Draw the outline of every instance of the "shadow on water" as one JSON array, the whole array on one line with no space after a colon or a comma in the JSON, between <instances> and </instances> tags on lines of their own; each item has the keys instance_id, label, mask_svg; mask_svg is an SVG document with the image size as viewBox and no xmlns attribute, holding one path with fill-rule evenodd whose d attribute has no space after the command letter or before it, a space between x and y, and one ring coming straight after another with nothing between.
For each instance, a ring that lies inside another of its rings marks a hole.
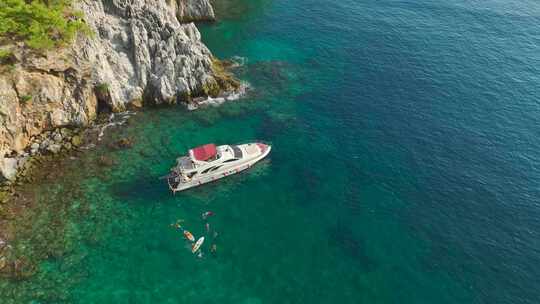
<instances>
[{"instance_id":1,"label":"shadow on water","mask_svg":"<svg viewBox=\"0 0 540 304\"><path fill-rule=\"evenodd\" d=\"M160 139L161 147L162 148L157 151L159 152L158 157L160 158L152 158L157 162L161 162L157 160L168 159L174 160L181 155L178 155L182 152L178 151L174 151L170 148L171 146L171 141L170 137L166 136L161 136Z\"/></svg>"},{"instance_id":2,"label":"shadow on water","mask_svg":"<svg viewBox=\"0 0 540 304\"><path fill-rule=\"evenodd\" d=\"M223 20L233 20L237 21L243 18L253 18L263 13L265 8L272 1L264 0L253 0L249 1L241 0L221 0L219 1L213 1L212 5L213 5L218 21Z\"/></svg>"},{"instance_id":3,"label":"shadow on water","mask_svg":"<svg viewBox=\"0 0 540 304\"><path fill-rule=\"evenodd\" d=\"M360 168L357 162L348 162L348 168L347 172L349 183L349 188L358 188L362 186L366 186L376 184L376 182L370 174L366 172L366 169Z\"/></svg>"},{"instance_id":4,"label":"shadow on water","mask_svg":"<svg viewBox=\"0 0 540 304\"><path fill-rule=\"evenodd\" d=\"M328 233L329 239L329 246L337 246L345 255L349 257L357 263L362 271L367 272L372 272L378 267L377 263L371 258L367 254L365 251L366 246L361 238L355 235L352 229L347 224L340 220L339 219L334 226L330 228Z\"/></svg>"},{"instance_id":5,"label":"shadow on water","mask_svg":"<svg viewBox=\"0 0 540 304\"><path fill-rule=\"evenodd\" d=\"M303 165L299 164L294 166L293 172L297 172L295 178L294 177L295 188L301 190L301 194L305 195L305 199L299 200L298 199L298 203L303 206L306 206L312 202L318 201L320 195L319 190L321 186L322 180L319 173L314 169L310 167L306 167Z\"/></svg>"},{"instance_id":6,"label":"shadow on water","mask_svg":"<svg viewBox=\"0 0 540 304\"><path fill-rule=\"evenodd\" d=\"M348 186L346 190L346 195L343 204L349 214L353 215L357 215L361 214L363 210L360 198L359 188L353 183L348 182L350 183L348 184L353 184Z\"/></svg>"},{"instance_id":7,"label":"shadow on water","mask_svg":"<svg viewBox=\"0 0 540 304\"><path fill-rule=\"evenodd\" d=\"M136 178L128 181L113 184L108 188L114 199L133 203L134 202L154 203L156 201L167 199L170 195L169 189L165 180L160 180L158 176L148 174L148 172L140 172L135 174Z\"/></svg>"},{"instance_id":8,"label":"shadow on water","mask_svg":"<svg viewBox=\"0 0 540 304\"><path fill-rule=\"evenodd\" d=\"M427 197L424 192L417 191L411 194L409 200L414 207L409 209L406 220L415 233L431 241L429 253L420 260L424 269L428 271L443 270L456 280L467 279L475 290L484 291L482 297L486 299L486 303L538 303L530 301L514 301L520 297L528 299L537 298L535 292L536 279L540 274L540 270L532 265L540 264L540 257L531 254L538 239L529 231L538 231L538 214L528 209L520 209L507 203L517 204L523 198L522 193L506 194L509 201L501 201L497 194L484 183L460 175L452 176L449 170L444 179L462 179L461 184L456 183L443 189L437 187L443 183L438 180L422 182L420 189L432 189ZM417 202L424 202L429 200L433 203L419 207ZM505 286L506 289L492 290L492 286ZM462 235L469 235L463 239ZM522 265L516 269L516 265Z\"/></svg>"},{"instance_id":9,"label":"shadow on water","mask_svg":"<svg viewBox=\"0 0 540 304\"><path fill-rule=\"evenodd\" d=\"M347 173L348 177L347 178L345 193L345 197L342 203L343 208L347 211L348 214L354 215L358 215L362 213L363 209L361 195L361 189L364 187L368 187L374 183L372 179L365 173L361 170L354 163L349 165Z\"/></svg>"},{"instance_id":10,"label":"shadow on water","mask_svg":"<svg viewBox=\"0 0 540 304\"><path fill-rule=\"evenodd\" d=\"M269 139L278 137L279 134L284 134L291 129L294 128L294 119L285 117L276 119L268 115L264 115L262 120L257 130L257 138L264 139Z\"/></svg>"},{"instance_id":11,"label":"shadow on water","mask_svg":"<svg viewBox=\"0 0 540 304\"><path fill-rule=\"evenodd\" d=\"M255 90L253 94L255 98L262 98L276 95L282 97L283 97L283 93L289 91L293 75L295 75L293 72L296 66L287 62L281 61L263 61L245 65L238 68L237 73L241 78L247 77L250 83L254 86ZM252 80L249 76L252 75L258 76ZM264 90L258 90L259 87L264 88Z\"/></svg>"}]
</instances>

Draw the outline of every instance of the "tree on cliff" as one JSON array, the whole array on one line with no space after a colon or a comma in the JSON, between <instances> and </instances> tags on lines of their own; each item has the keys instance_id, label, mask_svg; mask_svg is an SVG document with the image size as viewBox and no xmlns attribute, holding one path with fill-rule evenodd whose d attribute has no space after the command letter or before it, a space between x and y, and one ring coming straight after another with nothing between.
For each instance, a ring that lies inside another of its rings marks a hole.
<instances>
[{"instance_id":1,"label":"tree on cliff","mask_svg":"<svg viewBox=\"0 0 540 304\"><path fill-rule=\"evenodd\" d=\"M0 3L0 45L8 44L19 41L23 41L28 47L38 50L50 49L54 47L61 46L72 41L77 32L82 31L89 32L88 28L82 19L81 13L71 10L71 0L34 0L30 1L20 0L2 0Z\"/></svg>"}]
</instances>

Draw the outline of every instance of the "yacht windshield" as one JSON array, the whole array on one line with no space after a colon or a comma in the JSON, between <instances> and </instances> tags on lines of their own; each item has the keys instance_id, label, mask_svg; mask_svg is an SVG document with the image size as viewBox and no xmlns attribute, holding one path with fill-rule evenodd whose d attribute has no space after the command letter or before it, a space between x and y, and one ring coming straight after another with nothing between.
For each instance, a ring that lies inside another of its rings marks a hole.
<instances>
[{"instance_id":1,"label":"yacht windshield","mask_svg":"<svg viewBox=\"0 0 540 304\"><path fill-rule=\"evenodd\" d=\"M234 158L239 159L243 157L242 151L241 150L238 146L232 145L231 147L233 150Z\"/></svg>"},{"instance_id":2,"label":"yacht windshield","mask_svg":"<svg viewBox=\"0 0 540 304\"><path fill-rule=\"evenodd\" d=\"M180 168L185 170L188 169L193 169L194 167L194 165L190 158L184 156L179 159L178 162Z\"/></svg>"}]
</instances>

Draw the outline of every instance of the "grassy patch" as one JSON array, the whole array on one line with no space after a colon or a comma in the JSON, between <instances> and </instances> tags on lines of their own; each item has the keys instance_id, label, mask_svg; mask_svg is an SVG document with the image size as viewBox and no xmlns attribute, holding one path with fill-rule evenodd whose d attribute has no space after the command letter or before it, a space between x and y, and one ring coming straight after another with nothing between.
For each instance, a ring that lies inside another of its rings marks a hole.
<instances>
[{"instance_id":1,"label":"grassy patch","mask_svg":"<svg viewBox=\"0 0 540 304\"><path fill-rule=\"evenodd\" d=\"M107 83L101 83L97 85L96 85L95 89L99 94L103 94L103 95L108 93L109 91L109 84Z\"/></svg>"},{"instance_id":2,"label":"grassy patch","mask_svg":"<svg viewBox=\"0 0 540 304\"><path fill-rule=\"evenodd\" d=\"M20 97L20 101L23 103L25 103L31 100L32 98L32 96L30 95L24 95Z\"/></svg>"},{"instance_id":3,"label":"grassy patch","mask_svg":"<svg viewBox=\"0 0 540 304\"><path fill-rule=\"evenodd\" d=\"M64 45L72 41L75 35L79 32L91 33L89 27L83 22L81 13L74 11L71 7L71 0L0 0L0 43L8 43L18 41L22 41L29 47L36 50L45 50Z\"/></svg>"},{"instance_id":4,"label":"grassy patch","mask_svg":"<svg viewBox=\"0 0 540 304\"><path fill-rule=\"evenodd\" d=\"M2 62L6 61L10 59L12 55L12 52L9 50L0 49L0 62Z\"/></svg>"}]
</instances>

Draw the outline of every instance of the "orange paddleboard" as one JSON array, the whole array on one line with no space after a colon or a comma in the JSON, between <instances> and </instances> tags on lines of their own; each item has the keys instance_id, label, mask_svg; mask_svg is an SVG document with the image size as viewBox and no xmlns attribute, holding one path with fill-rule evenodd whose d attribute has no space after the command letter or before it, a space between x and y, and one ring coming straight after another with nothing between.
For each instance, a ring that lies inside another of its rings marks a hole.
<instances>
[{"instance_id":1,"label":"orange paddleboard","mask_svg":"<svg viewBox=\"0 0 540 304\"><path fill-rule=\"evenodd\" d=\"M187 239L192 242L196 240L195 239L193 235L189 231L185 230L184 229L183 233L186 239Z\"/></svg>"}]
</instances>

